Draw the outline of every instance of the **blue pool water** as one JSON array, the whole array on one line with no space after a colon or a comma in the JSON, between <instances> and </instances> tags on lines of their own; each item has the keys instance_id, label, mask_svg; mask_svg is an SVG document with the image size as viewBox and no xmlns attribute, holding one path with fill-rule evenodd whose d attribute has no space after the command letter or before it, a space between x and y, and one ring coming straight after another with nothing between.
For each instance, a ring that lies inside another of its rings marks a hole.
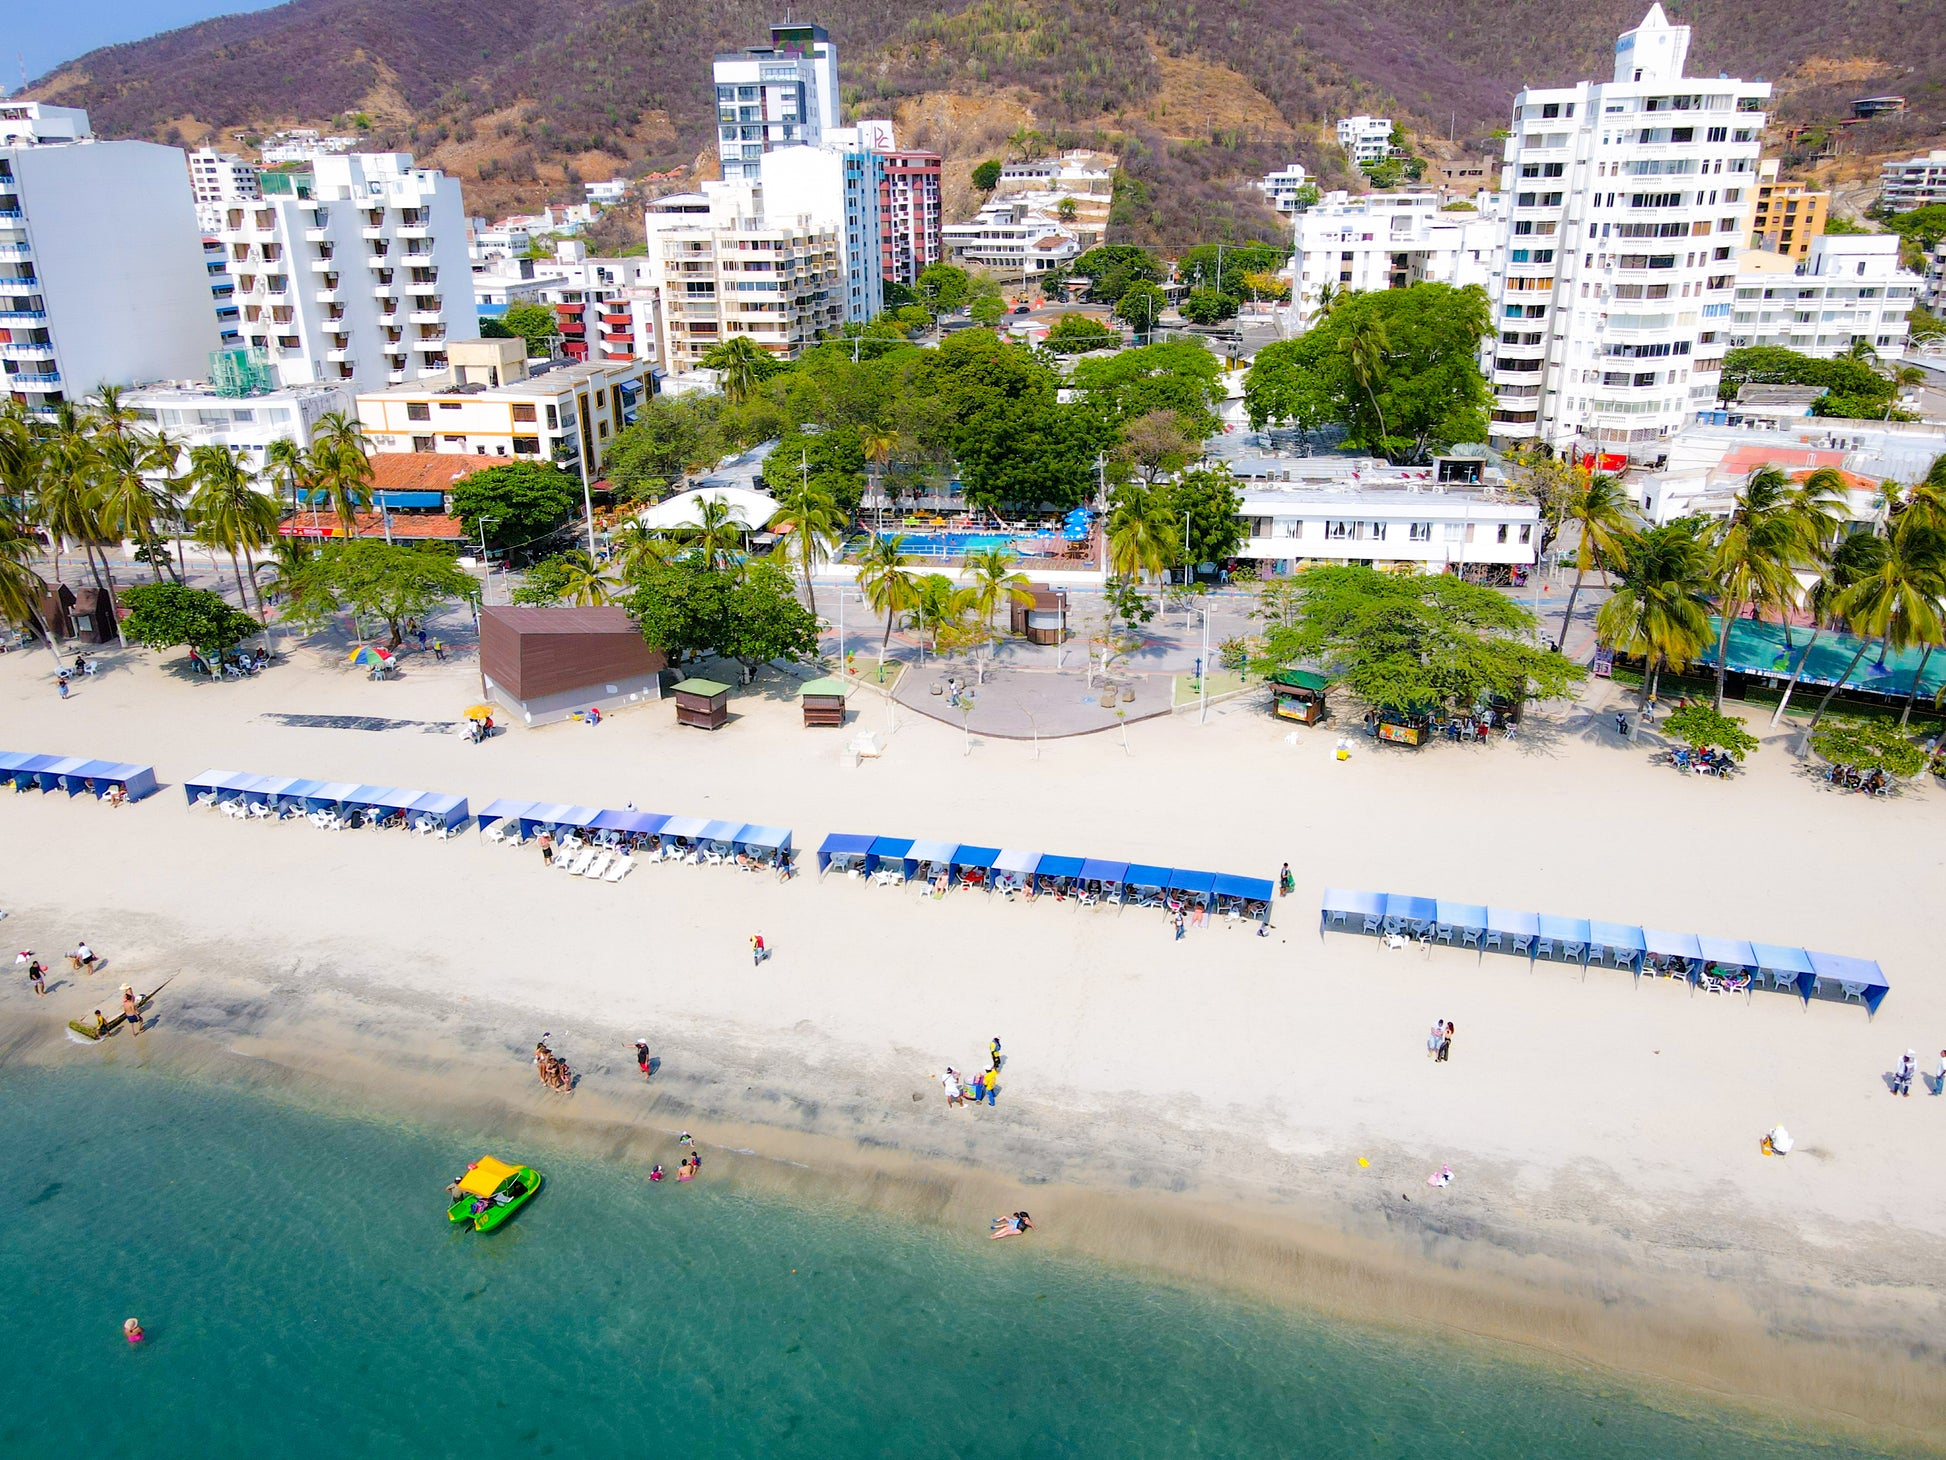
<instances>
[{"instance_id":1,"label":"blue pool water","mask_svg":"<svg viewBox=\"0 0 1946 1460\"><path fill-rule=\"evenodd\" d=\"M635 1167L540 1149L499 1151L542 1167L548 1186L503 1232L487 1237L448 1228L441 1187L477 1148L477 1138L305 1107L135 1069L0 1071L0 1293L5 1295L9 1362L0 1366L0 1454L16 1460L187 1456L217 1460L544 1456L1201 1456L1722 1460L1861 1454L1823 1436L1761 1424L1690 1398L1639 1393L1611 1377L1531 1367L1469 1348L1277 1312L1051 1256L1027 1239L994 1244L964 1233L742 1194L709 1180L651 1187ZM131 1348L119 1331L126 1316L142 1318L150 1340Z\"/></svg>"},{"instance_id":2,"label":"blue pool water","mask_svg":"<svg viewBox=\"0 0 1946 1460\"><path fill-rule=\"evenodd\" d=\"M915 556L956 556L995 549L1016 550L1016 540L1012 535L989 533L899 533L885 532L882 537L904 536L905 552Z\"/></svg>"}]
</instances>

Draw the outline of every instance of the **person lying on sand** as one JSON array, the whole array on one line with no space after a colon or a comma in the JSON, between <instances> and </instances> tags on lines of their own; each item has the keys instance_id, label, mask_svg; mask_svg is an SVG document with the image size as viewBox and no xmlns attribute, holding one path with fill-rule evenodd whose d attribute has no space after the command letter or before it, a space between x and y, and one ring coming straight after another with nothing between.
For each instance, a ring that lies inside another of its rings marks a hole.
<instances>
[{"instance_id":1,"label":"person lying on sand","mask_svg":"<svg viewBox=\"0 0 1946 1460\"><path fill-rule=\"evenodd\" d=\"M1021 1235L1035 1226L1025 1210L993 1219L989 1236L993 1240Z\"/></svg>"}]
</instances>

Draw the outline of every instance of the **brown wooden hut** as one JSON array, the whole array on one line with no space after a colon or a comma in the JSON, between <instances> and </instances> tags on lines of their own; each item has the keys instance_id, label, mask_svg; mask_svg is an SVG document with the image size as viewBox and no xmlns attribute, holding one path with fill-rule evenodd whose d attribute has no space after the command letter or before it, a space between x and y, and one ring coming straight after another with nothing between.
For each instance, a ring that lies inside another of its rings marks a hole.
<instances>
[{"instance_id":1,"label":"brown wooden hut","mask_svg":"<svg viewBox=\"0 0 1946 1460\"><path fill-rule=\"evenodd\" d=\"M730 686L700 678L691 678L679 682L672 690L676 703L676 723L714 730L728 722L727 700L731 691Z\"/></svg>"},{"instance_id":2,"label":"brown wooden hut","mask_svg":"<svg viewBox=\"0 0 1946 1460\"><path fill-rule=\"evenodd\" d=\"M528 725L552 723L594 706L605 714L628 705L660 698L659 674L666 666L666 656L648 647L634 621L620 607L546 607L497 606L480 609L482 693Z\"/></svg>"},{"instance_id":3,"label":"brown wooden hut","mask_svg":"<svg viewBox=\"0 0 1946 1460\"><path fill-rule=\"evenodd\" d=\"M845 722L848 687L843 680L833 677L825 677L806 682L800 689L803 723L807 727L841 727Z\"/></svg>"}]
</instances>

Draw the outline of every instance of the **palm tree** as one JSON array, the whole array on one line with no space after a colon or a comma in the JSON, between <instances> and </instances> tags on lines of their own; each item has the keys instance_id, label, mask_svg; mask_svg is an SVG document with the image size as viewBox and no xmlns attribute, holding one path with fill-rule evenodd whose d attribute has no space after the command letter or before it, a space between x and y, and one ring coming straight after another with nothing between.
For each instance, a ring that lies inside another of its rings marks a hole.
<instances>
[{"instance_id":1,"label":"palm tree","mask_svg":"<svg viewBox=\"0 0 1946 1460\"><path fill-rule=\"evenodd\" d=\"M1386 357L1390 348L1389 337L1384 322L1374 316L1341 340L1337 349L1346 356L1354 381L1365 392L1377 418L1379 430L1378 451L1389 458L1386 442L1387 433L1383 415L1376 394L1376 387L1384 381L1386 370Z\"/></svg>"},{"instance_id":2,"label":"palm tree","mask_svg":"<svg viewBox=\"0 0 1946 1460\"><path fill-rule=\"evenodd\" d=\"M972 575L973 603L984 623L991 629L996 610L1002 601L1031 603L1033 597L1027 576L1013 569L1015 554L1007 549L997 547L969 554L965 559L963 571Z\"/></svg>"},{"instance_id":3,"label":"palm tree","mask_svg":"<svg viewBox=\"0 0 1946 1460\"><path fill-rule=\"evenodd\" d=\"M813 578L817 567L829 559L841 539L846 520L829 488L810 481L807 477L780 495L779 508L767 525L769 530L782 534L786 556L795 558L802 568L810 611L815 616L817 611Z\"/></svg>"},{"instance_id":4,"label":"palm tree","mask_svg":"<svg viewBox=\"0 0 1946 1460\"><path fill-rule=\"evenodd\" d=\"M1879 641L1879 666L1883 668L1887 654L1923 644L1925 649L1899 724L1906 725L1927 660L1946 627L1941 600L1946 594L1946 533L1907 514L1899 520L1877 565L1839 594L1832 608L1862 640L1853 658L1825 695L1807 730L1806 744L1836 693L1853 672L1873 637Z\"/></svg>"},{"instance_id":5,"label":"palm tree","mask_svg":"<svg viewBox=\"0 0 1946 1460\"><path fill-rule=\"evenodd\" d=\"M1327 280L1319 286L1314 311L1314 322L1320 323L1329 317L1348 291L1344 287L1333 281Z\"/></svg>"},{"instance_id":6,"label":"palm tree","mask_svg":"<svg viewBox=\"0 0 1946 1460\"><path fill-rule=\"evenodd\" d=\"M604 606L613 601L613 582L604 574L603 565L597 563L584 550L563 553L562 558L566 571L562 581L562 596L565 601L579 607Z\"/></svg>"},{"instance_id":7,"label":"palm tree","mask_svg":"<svg viewBox=\"0 0 1946 1460\"><path fill-rule=\"evenodd\" d=\"M896 433L877 426L867 426L859 432L859 444L870 469L872 490L882 504L883 472L885 466L898 446L899 438ZM883 523L883 505L879 523Z\"/></svg>"},{"instance_id":8,"label":"palm tree","mask_svg":"<svg viewBox=\"0 0 1946 1460\"><path fill-rule=\"evenodd\" d=\"M1560 633L1555 646L1557 654L1563 648L1580 588L1590 566L1615 562L1621 541L1629 530L1628 502L1617 478L1597 472L1579 471L1575 485L1562 504L1562 525L1572 522L1580 529L1576 550L1576 576L1564 610Z\"/></svg>"},{"instance_id":9,"label":"palm tree","mask_svg":"<svg viewBox=\"0 0 1946 1460\"><path fill-rule=\"evenodd\" d=\"M265 449L263 476L281 483L290 498L291 511L295 513L299 504L299 483L308 470L304 449L294 438L284 437L271 442Z\"/></svg>"},{"instance_id":10,"label":"palm tree","mask_svg":"<svg viewBox=\"0 0 1946 1460\"><path fill-rule=\"evenodd\" d=\"M53 548L56 584L60 582L59 557L64 540L80 545L98 589L106 593L106 585L93 555L101 537L95 480L97 457L85 417L68 401L57 403L53 416L38 440L38 461L33 498L35 519L49 533Z\"/></svg>"},{"instance_id":11,"label":"palm tree","mask_svg":"<svg viewBox=\"0 0 1946 1460\"><path fill-rule=\"evenodd\" d=\"M857 583L874 611L885 613L886 621L879 658L882 668L896 614L911 606L914 595L915 576L911 570L911 559L903 552L907 539L902 535L885 536L871 535L857 538L853 544L854 560L858 566Z\"/></svg>"},{"instance_id":12,"label":"palm tree","mask_svg":"<svg viewBox=\"0 0 1946 1460\"><path fill-rule=\"evenodd\" d=\"M1812 618L1812 635L1795 666L1785 691L1769 723L1774 727L1781 722L1821 633L1833 620L1834 605L1848 588L1877 569L1879 560L1887 550L1885 540L1872 533L1860 533L1845 538L1823 557L1818 574L1803 595ZM1790 644L1787 625L1786 652L1794 652Z\"/></svg>"},{"instance_id":13,"label":"palm tree","mask_svg":"<svg viewBox=\"0 0 1946 1460\"><path fill-rule=\"evenodd\" d=\"M196 485L189 506L196 539L213 551L221 549L229 555L239 592L239 607L248 612L249 602L239 556L266 545L274 538L279 512L273 500L257 488L253 473L233 448L211 445L191 448L192 478ZM256 592L259 615L267 627L268 621L260 590Z\"/></svg>"},{"instance_id":14,"label":"palm tree","mask_svg":"<svg viewBox=\"0 0 1946 1460\"><path fill-rule=\"evenodd\" d=\"M362 424L338 411L322 416L313 431L311 447L305 457L311 489L320 493L338 520L344 538L356 537L356 515L371 508L373 474L367 450L368 443Z\"/></svg>"},{"instance_id":15,"label":"palm tree","mask_svg":"<svg viewBox=\"0 0 1946 1460\"><path fill-rule=\"evenodd\" d=\"M52 633L42 616L40 605L47 586L29 564L39 555L40 545L28 521L4 510L4 503L0 503L0 622L31 627L60 664L60 658Z\"/></svg>"},{"instance_id":16,"label":"palm tree","mask_svg":"<svg viewBox=\"0 0 1946 1460\"><path fill-rule=\"evenodd\" d=\"M696 499L696 524L681 529L682 538L701 551L711 567L726 567L732 554L740 548L751 529L750 525L735 516L735 510L726 498L719 496Z\"/></svg>"},{"instance_id":17,"label":"palm tree","mask_svg":"<svg viewBox=\"0 0 1946 1460\"><path fill-rule=\"evenodd\" d=\"M99 519L103 532L112 538L132 540L144 548L156 583L162 582L162 570L153 550L159 543L158 524L174 506L167 493L155 484L153 475L168 468L153 439L132 430L105 436L97 443Z\"/></svg>"},{"instance_id":18,"label":"palm tree","mask_svg":"<svg viewBox=\"0 0 1946 1460\"><path fill-rule=\"evenodd\" d=\"M1161 536L1145 499L1126 501L1114 511L1108 525L1108 562L1112 572L1123 577L1138 577L1146 573L1160 573L1167 559Z\"/></svg>"},{"instance_id":19,"label":"palm tree","mask_svg":"<svg viewBox=\"0 0 1946 1460\"><path fill-rule=\"evenodd\" d=\"M1773 465L1754 470L1738 493L1728 515L1715 523L1711 537L1712 573L1719 587L1719 629L1717 638L1714 706L1721 713L1727 672L1727 645L1731 627L1746 602L1759 611L1765 607L1787 607L1798 592L1795 571L1799 564L1813 559L1817 547L1796 507L1793 488L1785 472Z\"/></svg>"},{"instance_id":20,"label":"palm tree","mask_svg":"<svg viewBox=\"0 0 1946 1460\"><path fill-rule=\"evenodd\" d=\"M638 521L633 521L612 535L610 547L611 559L623 581L629 580L648 565L667 561L673 553L676 545L668 536L648 530Z\"/></svg>"},{"instance_id":21,"label":"palm tree","mask_svg":"<svg viewBox=\"0 0 1946 1460\"><path fill-rule=\"evenodd\" d=\"M746 335L738 334L709 350L707 367L718 372L724 394L732 404L740 405L746 402L764 377L771 362L769 353Z\"/></svg>"},{"instance_id":22,"label":"palm tree","mask_svg":"<svg viewBox=\"0 0 1946 1460\"><path fill-rule=\"evenodd\" d=\"M1711 582L1705 522L1696 518L1684 518L1625 537L1618 545L1617 580L1610 597L1596 615L1598 641L1626 654L1642 656L1644 663L1642 698L1644 709L1654 698L1661 670L1672 665L1680 669L1708 644Z\"/></svg>"}]
</instances>

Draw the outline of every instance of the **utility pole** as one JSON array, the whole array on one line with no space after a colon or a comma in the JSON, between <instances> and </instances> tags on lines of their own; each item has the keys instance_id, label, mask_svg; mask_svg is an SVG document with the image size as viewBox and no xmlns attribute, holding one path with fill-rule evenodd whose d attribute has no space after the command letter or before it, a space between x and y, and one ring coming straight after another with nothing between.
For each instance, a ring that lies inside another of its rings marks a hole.
<instances>
[{"instance_id":1,"label":"utility pole","mask_svg":"<svg viewBox=\"0 0 1946 1460\"><path fill-rule=\"evenodd\" d=\"M1208 702L1208 680L1211 672L1210 619L1209 610L1206 604L1202 611L1202 648L1201 673L1199 677L1200 697L1199 724L1206 723Z\"/></svg>"},{"instance_id":2,"label":"utility pole","mask_svg":"<svg viewBox=\"0 0 1946 1460\"><path fill-rule=\"evenodd\" d=\"M491 580L491 564L486 543L486 527L494 519L482 517L479 526L481 541L481 557L483 572L483 582L482 603L485 603Z\"/></svg>"},{"instance_id":3,"label":"utility pole","mask_svg":"<svg viewBox=\"0 0 1946 1460\"><path fill-rule=\"evenodd\" d=\"M589 470L589 461L593 448L591 428L593 424L591 407L583 414L582 407L587 397L577 393L576 400L577 424L581 426L582 439L578 459L583 490L586 519L589 558L592 565L596 555L596 547Z\"/></svg>"},{"instance_id":4,"label":"utility pole","mask_svg":"<svg viewBox=\"0 0 1946 1460\"><path fill-rule=\"evenodd\" d=\"M1191 561L1190 534L1191 512L1185 509L1185 522L1183 547L1185 560L1184 569L1185 574L1184 587L1186 603L1185 630L1190 626L1190 606L1189 591L1194 567Z\"/></svg>"}]
</instances>

